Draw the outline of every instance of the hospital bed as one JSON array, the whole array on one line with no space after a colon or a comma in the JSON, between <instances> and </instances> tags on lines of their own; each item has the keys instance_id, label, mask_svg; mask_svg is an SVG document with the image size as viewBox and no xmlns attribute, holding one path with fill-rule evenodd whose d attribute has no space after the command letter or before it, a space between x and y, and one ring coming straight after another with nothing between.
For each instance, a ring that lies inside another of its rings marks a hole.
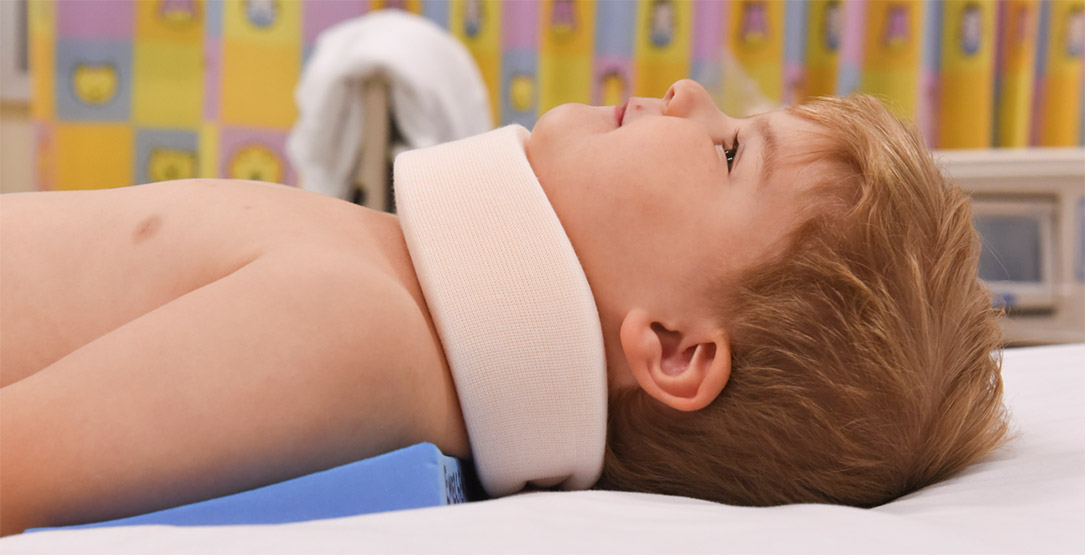
<instances>
[{"instance_id":1,"label":"hospital bed","mask_svg":"<svg viewBox=\"0 0 1085 555\"><path fill-rule=\"evenodd\" d=\"M496 500L286 524L213 526L129 526L36 532L0 540L0 553L543 553L566 552L593 553L952 553L1085 552L1085 365L1085 300L1080 260L1083 237L1085 151L1081 149L945 152L937 154L953 177L974 196L977 222L995 256L992 285L1011 314L1004 329L1014 344L1076 343L1070 345L1008 349L1003 357L1007 399L1017 436L1008 446L948 480L871 510L825 505L797 505L766 508L737 507L686 498L621 492L530 492ZM381 210L390 210L390 162L397 150L394 124L389 117L387 86L378 77L363 84L366 133L355 174L356 202Z\"/></svg>"},{"instance_id":2,"label":"hospital bed","mask_svg":"<svg viewBox=\"0 0 1085 555\"><path fill-rule=\"evenodd\" d=\"M344 518L275 525L182 527L136 526L31 533L0 540L1 553L530 553L1085 553L1085 355L1085 344L1009 349L1005 351L1003 369L1007 401L1017 436L1008 446L952 478L871 510L818 504L762 508L738 507L679 497L602 491L525 493L506 498L442 507L380 513Z\"/></svg>"}]
</instances>

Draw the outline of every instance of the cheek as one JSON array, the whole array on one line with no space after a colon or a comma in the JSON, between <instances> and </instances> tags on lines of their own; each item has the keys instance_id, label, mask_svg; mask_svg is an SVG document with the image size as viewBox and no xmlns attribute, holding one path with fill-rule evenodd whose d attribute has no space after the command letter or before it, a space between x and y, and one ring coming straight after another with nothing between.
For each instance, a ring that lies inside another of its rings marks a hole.
<instances>
[{"instance_id":1,"label":"cheek","mask_svg":"<svg viewBox=\"0 0 1085 555\"><path fill-rule=\"evenodd\" d=\"M620 163L613 166L610 171L621 184L615 192L627 202L638 206L648 217L669 215L674 216L676 212L696 211L714 198L726 184L726 176L714 162L715 150L701 145L660 145L634 151Z\"/></svg>"}]
</instances>

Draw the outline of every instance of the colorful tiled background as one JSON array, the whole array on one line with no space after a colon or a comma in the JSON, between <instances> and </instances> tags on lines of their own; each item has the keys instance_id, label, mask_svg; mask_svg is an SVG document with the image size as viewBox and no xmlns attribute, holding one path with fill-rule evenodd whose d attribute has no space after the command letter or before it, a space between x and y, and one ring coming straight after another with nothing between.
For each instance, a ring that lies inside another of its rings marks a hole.
<instances>
[{"instance_id":1,"label":"colorful tiled background","mask_svg":"<svg viewBox=\"0 0 1085 555\"><path fill-rule=\"evenodd\" d=\"M100 188L195 176L237 177L296 184L297 179L284 154L285 139L297 115L292 94L318 33L336 23L378 9L402 9L423 15L446 28L466 45L478 63L489 91L495 121L531 126L541 112L564 102L615 104L630 95L660 96L675 79L691 76L704 84L726 111L741 112L751 106L751 94L770 105L800 102L813 95L862 91L880 95L902 115L918 121L931 146L942 148L1082 144L1085 31L1085 0L925 1L809 0L184 0L34 0L29 8L33 99L40 189Z\"/></svg>"}]
</instances>

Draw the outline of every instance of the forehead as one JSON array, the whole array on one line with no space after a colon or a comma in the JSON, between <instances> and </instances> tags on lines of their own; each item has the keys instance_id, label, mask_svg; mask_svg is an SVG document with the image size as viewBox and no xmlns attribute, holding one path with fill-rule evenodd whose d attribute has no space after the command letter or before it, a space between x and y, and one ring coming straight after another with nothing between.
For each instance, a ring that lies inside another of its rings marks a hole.
<instances>
[{"instance_id":1,"label":"forehead","mask_svg":"<svg viewBox=\"0 0 1085 555\"><path fill-rule=\"evenodd\" d=\"M773 207L788 214L787 220L794 226L826 210L836 212L833 208L849 197L845 174L838 159L833 155L834 143L832 133L822 125L806 120L787 111L778 111L755 116L754 124L759 131L767 127L774 139L760 140L759 150L764 151L769 141L775 140L773 152L767 156L763 153L757 155L759 185L758 192L767 207ZM773 213L770 218L779 216Z\"/></svg>"},{"instance_id":2,"label":"forehead","mask_svg":"<svg viewBox=\"0 0 1085 555\"><path fill-rule=\"evenodd\" d=\"M788 189L802 188L804 182L826 165L820 162L828 144L826 131L819 125L796 116L787 111L775 111L751 117L751 121L756 139L754 143L756 150L755 156L761 188L771 188L775 186L782 186Z\"/></svg>"},{"instance_id":3,"label":"forehead","mask_svg":"<svg viewBox=\"0 0 1085 555\"><path fill-rule=\"evenodd\" d=\"M810 150L804 145L824 145L826 140L831 136L830 130L819 124L800 117L789 110L783 109L752 116L753 121L759 132L763 132L773 135L779 144L794 150L805 151Z\"/></svg>"}]
</instances>

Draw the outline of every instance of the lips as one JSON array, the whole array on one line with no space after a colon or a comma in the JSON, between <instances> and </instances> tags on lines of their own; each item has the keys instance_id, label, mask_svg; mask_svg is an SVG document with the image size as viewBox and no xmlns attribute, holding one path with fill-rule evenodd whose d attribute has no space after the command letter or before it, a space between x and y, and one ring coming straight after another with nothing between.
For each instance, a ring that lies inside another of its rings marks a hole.
<instances>
[{"instance_id":1,"label":"lips","mask_svg":"<svg viewBox=\"0 0 1085 555\"><path fill-rule=\"evenodd\" d=\"M615 106L615 115L617 126L621 127L623 123L624 117L629 102L628 100L621 105Z\"/></svg>"}]
</instances>

